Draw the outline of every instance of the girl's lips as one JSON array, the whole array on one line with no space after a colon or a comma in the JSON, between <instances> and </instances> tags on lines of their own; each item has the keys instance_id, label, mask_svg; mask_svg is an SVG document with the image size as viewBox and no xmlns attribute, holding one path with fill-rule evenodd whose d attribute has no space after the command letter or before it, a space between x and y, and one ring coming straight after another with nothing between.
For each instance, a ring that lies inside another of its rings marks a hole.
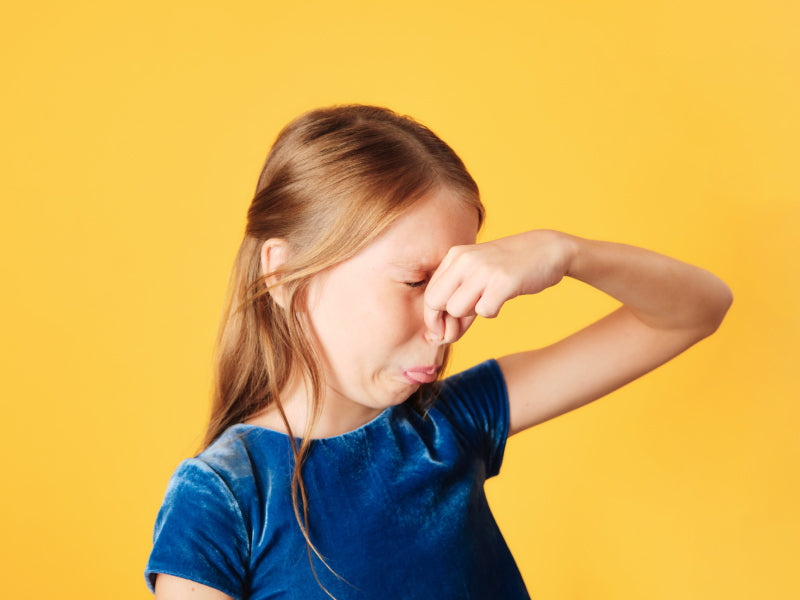
<instances>
[{"instance_id":1,"label":"girl's lips","mask_svg":"<svg viewBox=\"0 0 800 600\"><path fill-rule=\"evenodd\" d=\"M403 370L404 375L411 383L420 384L430 383L435 381L438 368L434 366L432 367L415 367Z\"/></svg>"}]
</instances>

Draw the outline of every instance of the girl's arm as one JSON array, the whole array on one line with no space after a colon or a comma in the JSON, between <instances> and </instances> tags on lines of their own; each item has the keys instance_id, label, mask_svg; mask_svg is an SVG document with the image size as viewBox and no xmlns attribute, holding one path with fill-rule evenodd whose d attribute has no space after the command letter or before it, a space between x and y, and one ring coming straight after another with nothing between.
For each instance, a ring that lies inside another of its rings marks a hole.
<instances>
[{"instance_id":1,"label":"girl's arm","mask_svg":"<svg viewBox=\"0 0 800 600\"><path fill-rule=\"evenodd\" d=\"M537 293L557 283L566 275L604 291L624 304L620 308L589 326L550 346L498 358L510 396L510 435L570 411L603 396L669 360L717 329L732 302L732 293L725 283L710 272L655 252L623 244L589 240L550 230L536 230L485 243L452 248L432 277L425 292L425 319L432 337L448 343L460 337L476 316L495 317L505 301L519 295Z\"/></svg>"},{"instance_id":2,"label":"girl's arm","mask_svg":"<svg viewBox=\"0 0 800 600\"><path fill-rule=\"evenodd\" d=\"M157 574L155 586L155 600L234 600L229 596L214 588L201 584L186 579L165 574Z\"/></svg>"}]
</instances>

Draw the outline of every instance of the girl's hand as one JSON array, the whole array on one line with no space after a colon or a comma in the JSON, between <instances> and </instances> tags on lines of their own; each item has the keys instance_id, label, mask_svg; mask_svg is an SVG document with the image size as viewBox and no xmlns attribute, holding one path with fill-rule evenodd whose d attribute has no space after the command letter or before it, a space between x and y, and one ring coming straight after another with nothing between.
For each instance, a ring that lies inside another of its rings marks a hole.
<instances>
[{"instance_id":1,"label":"girl's hand","mask_svg":"<svg viewBox=\"0 0 800 600\"><path fill-rule=\"evenodd\" d=\"M717 329L731 304L732 292L720 279L708 271L664 255L630 245L586 239L550 230L535 230L485 243L451 248L430 279L424 297L424 319L432 342L450 343L461 337L477 315L494 318L506 301L518 295L537 293L558 283L565 275L601 290L622 303L621 307L586 327L549 346L498 357L508 393L510 435L574 409L603 396L666 362Z\"/></svg>"},{"instance_id":2,"label":"girl's hand","mask_svg":"<svg viewBox=\"0 0 800 600\"><path fill-rule=\"evenodd\" d=\"M452 247L430 279L424 295L424 318L429 331L428 340L449 344L460 338L478 315L488 318L495 318L505 302L519 295L537 293L560 282L569 269L574 252L573 243L569 236L553 230L535 230L479 244Z\"/></svg>"}]
</instances>

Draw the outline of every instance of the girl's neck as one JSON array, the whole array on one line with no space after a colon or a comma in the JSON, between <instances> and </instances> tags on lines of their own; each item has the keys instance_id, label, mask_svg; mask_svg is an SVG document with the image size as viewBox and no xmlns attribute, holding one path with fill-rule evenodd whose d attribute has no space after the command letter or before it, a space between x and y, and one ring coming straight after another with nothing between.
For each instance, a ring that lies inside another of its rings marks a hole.
<instances>
[{"instance_id":1,"label":"girl's neck","mask_svg":"<svg viewBox=\"0 0 800 600\"><path fill-rule=\"evenodd\" d=\"M334 390L327 388L319 417L310 434L311 438L323 438L337 436L357 429L375 418L383 410L360 405L345 398ZM305 384L293 378L280 395L282 405L293 436L298 437L304 436L309 413L311 409ZM263 411L245 421L247 423L289 434L276 404L272 404Z\"/></svg>"}]
</instances>

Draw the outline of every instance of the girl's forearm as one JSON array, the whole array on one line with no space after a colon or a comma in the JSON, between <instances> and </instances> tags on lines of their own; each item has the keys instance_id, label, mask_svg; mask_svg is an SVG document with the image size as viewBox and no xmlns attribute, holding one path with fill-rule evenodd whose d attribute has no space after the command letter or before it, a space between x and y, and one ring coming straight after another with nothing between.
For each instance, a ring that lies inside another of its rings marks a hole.
<instances>
[{"instance_id":1,"label":"girl's forearm","mask_svg":"<svg viewBox=\"0 0 800 600\"><path fill-rule=\"evenodd\" d=\"M693 329L707 336L717 329L732 302L732 292L722 280L706 270L649 250L624 244L586 239L564 233L570 259L566 275L590 285L610 295L624 304L647 325L661 329Z\"/></svg>"}]
</instances>

